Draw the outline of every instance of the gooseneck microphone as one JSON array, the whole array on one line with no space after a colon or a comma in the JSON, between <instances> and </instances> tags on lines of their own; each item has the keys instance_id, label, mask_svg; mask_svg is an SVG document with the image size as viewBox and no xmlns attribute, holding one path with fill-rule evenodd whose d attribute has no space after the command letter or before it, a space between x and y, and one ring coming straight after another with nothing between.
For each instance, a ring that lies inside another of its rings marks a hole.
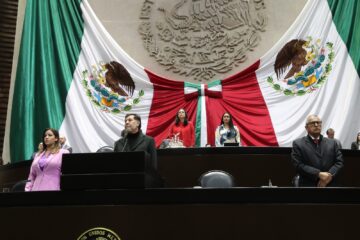
<instances>
[{"instance_id":1,"label":"gooseneck microphone","mask_svg":"<svg viewBox=\"0 0 360 240\"><path fill-rule=\"evenodd\" d=\"M127 144L128 138L127 139L128 133L129 132L125 129L123 132L123 137L125 140L124 145L121 151L122 152L124 152L124 150Z\"/></svg>"}]
</instances>

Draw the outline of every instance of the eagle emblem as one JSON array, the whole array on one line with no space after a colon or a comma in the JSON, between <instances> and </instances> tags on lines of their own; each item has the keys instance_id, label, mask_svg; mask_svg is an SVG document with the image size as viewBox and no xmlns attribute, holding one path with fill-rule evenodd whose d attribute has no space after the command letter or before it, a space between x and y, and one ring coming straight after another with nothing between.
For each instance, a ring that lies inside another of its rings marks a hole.
<instances>
[{"instance_id":1,"label":"eagle emblem","mask_svg":"<svg viewBox=\"0 0 360 240\"><path fill-rule=\"evenodd\" d=\"M131 110L134 105L140 103L141 99L145 94L143 90L138 91L138 95L134 97L135 88L135 84L130 74L123 65L115 61L111 61L107 63L101 62L94 64L91 71L85 70L82 73L82 77L81 82L86 94L92 103L102 111L115 114Z\"/></svg>"},{"instance_id":2,"label":"eagle emblem","mask_svg":"<svg viewBox=\"0 0 360 240\"><path fill-rule=\"evenodd\" d=\"M314 91L321 87L326 81L332 69L332 64L334 57L333 43L328 42L323 46L320 39L313 40L312 37L307 37L306 40L300 39L294 39L285 44L278 54L277 54L274 66L274 70L277 80L274 80L272 76L267 77L267 82L272 86L274 90L279 91L289 96L301 96Z\"/></svg>"}]
</instances>

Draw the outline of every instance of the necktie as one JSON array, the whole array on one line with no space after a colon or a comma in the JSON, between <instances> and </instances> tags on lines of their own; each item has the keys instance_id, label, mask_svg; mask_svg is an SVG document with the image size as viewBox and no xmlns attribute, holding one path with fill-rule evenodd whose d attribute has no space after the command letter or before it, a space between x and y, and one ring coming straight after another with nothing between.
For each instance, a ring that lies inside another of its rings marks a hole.
<instances>
[{"instance_id":1,"label":"necktie","mask_svg":"<svg viewBox=\"0 0 360 240\"><path fill-rule=\"evenodd\" d=\"M320 144L319 143L319 139L315 139L313 140L316 145Z\"/></svg>"}]
</instances>

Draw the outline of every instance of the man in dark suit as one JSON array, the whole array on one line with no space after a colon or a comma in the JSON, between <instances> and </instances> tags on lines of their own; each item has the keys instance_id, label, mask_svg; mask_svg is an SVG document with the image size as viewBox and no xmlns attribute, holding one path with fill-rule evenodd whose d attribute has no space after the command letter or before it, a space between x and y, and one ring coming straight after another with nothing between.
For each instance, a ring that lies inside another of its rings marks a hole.
<instances>
[{"instance_id":1,"label":"man in dark suit","mask_svg":"<svg viewBox=\"0 0 360 240\"><path fill-rule=\"evenodd\" d=\"M159 186L159 177L157 173L157 155L155 143L154 139L151 137L143 134L141 130L141 119L139 115L135 114L127 114L125 117L125 128L122 134L122 138L115 142L114 147L114 152L120 152L145 151L145 160L146 182L146 186Z\"/></svg>"},{"instance_id":2,"label":"man in dark suit","mask_svg":"<svg viewBox=\"0 0 360 240\"><path fill-rule=\"evenodd\" d=\"M308 135L298 139L293 142L293 147L291 155L293 165L295 166L296 170L300 177L299 182L300 186L315 186L319 187L336 186L336 177L344 164L342 154L336 143L333 139L325 138L321 135L322 125L321 119L315 115L311 115L307 117L305 128L307 131Z\"/></svg>"},{"instance_id":3,"label":"man in dark suit","mask_svg":"<svg viewBox=\"0 0 360 240\"><path fill-rule=\"evenodd\" d=\"M64 149L68 150L71 154L72 152L72 147L66 144L66 140L67 140L65 136L60 136L59 141L61 148Z\"/></svg>"},{"instance_id":4,"label":"man in dark suit","mask_svg":"<svg viewBox=\"0 0 360 240\"><path fill-rule=\"evenodd\" d=\"M335 135L335 130L331 128L329 128L326 132L328 138L333 139L337 144L339 149L342 149L342 145L340 141L341 140L339 140L334 137Z\"/></svg>"},{"instance_id":5,"label":"man in dark suit","mask_svg":"<svg viewBox=\"0 0 360 240\"><path fill-rule=\"evenodd\" d=\"M354 142L352 142L351 146L351 150L360 150L360 132L357 133L356 141Z\"/></svg>"}]
</instances>

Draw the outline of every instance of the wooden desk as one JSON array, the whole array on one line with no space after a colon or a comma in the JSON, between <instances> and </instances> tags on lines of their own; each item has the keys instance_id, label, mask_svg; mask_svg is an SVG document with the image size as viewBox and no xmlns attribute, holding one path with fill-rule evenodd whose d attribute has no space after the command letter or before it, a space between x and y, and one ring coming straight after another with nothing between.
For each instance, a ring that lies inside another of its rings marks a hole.
<instances>
[{"instance_id":1,"label":"wooden desk","mask_svg":"<svg viewBox=\"0 0 360 240\"><path fill-rule=\"evenodd\" d=\"M95 227L102 227L110 229L119 235L122 240L164 239L168 240L199 239L215 240L222 239L324 239L352 239L358 235L358 223L357 219L360 213L360 188L234 188L230 189L165 189L64 192L0 193L1 230L1 239L8 240L20 240L27 239L50 240L76 239L85 231Z\"/></svg>"},{"instance_id":2,"label":"wooden desk","mask_svg":"<svg viewBox=\"0 0 360 240\"><path fill-rule=\"evenodd\" d=\"M249 187L257 187L268 184L270 178L273 184L282 187L291 186L292 177L296 174L291 162L291 148L267 147L223 147L221 148L199 148L177 149L162 149L158 150L158 171L166 181L166 186L171 188L182 187L192 187L196 185L199 177L203 172L214 169L218 169L227 171L235 177L238 186ZM352 187L360 187L360 151L342 150L345 162L345 166L340 174L339 179L343 186ZM4 187L11 187L15 182L27 178L31 161L24 161L0 167L0 190Z\"/></svg>"}]
</instances>

